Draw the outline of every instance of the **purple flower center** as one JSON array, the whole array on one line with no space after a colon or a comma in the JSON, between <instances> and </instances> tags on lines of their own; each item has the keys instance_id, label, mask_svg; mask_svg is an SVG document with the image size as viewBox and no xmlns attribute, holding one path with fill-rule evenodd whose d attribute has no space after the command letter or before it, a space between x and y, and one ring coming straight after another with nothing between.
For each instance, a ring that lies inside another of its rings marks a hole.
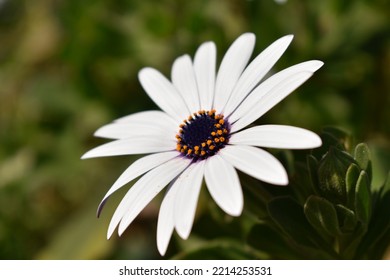
<instances>
[{"instance_id":1,"label":"purple flower center","mask_svg":"<svg viewBox=\"0 0 390 280\"><path fill-rule=\"evenodd\" d=\"M188 117L180 126L179 132L176 136L177 140L177 145L176 149L183 155L196 161L205 159L215 154L228 143L230 130L230 126L227 120L225 120L223 115L217 114L215 110L206 111L202 110Z\"/></svg>"}]
</instances>

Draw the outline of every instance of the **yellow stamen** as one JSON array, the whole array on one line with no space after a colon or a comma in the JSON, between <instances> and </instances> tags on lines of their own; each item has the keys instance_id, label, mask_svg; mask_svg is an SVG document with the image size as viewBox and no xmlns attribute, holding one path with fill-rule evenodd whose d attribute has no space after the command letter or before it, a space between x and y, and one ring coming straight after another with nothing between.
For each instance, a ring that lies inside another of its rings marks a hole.
<instances>
[{"instance_id":1,"label":"yellow stamen","mask_svg":"<svg viewBox=\"0 0 390 280\"><path fill-rule=\"evenodd\" d=\"M216 110L215 109L211 109L213 110L210 110L208 114L210 115L208 116L213 116L211 115L215 114Z\"/></svg>"},{"instance_id":2,"label":"yellow stamen","mask_svg":"<svg viewBox=\"0 0 390 280\"><path fill-rule=\"evenodd\" d=\"M205 151L201 151L201 156L203 156L207 153Z\"/></svg>"},{"instance_id":3,"label":"yellow stamen","mask_svg":"<svg viewBox=\"0 0 390 280\"><path fill-rule=\"evenodd\" d=\"M223 125L224 123L224 119L220 119L219 122L219 124Z\"/></svg>"},{"instance_id":4,"label":"yellow stamen","mask_svg":"<svg viewBox=\"0 0 390 280\"><path fill-rule=\"evenodd\" d=\"M225 142L225 138L223 137L221 137L219 138L220 142Z\"/></svg>"},{"instance_id":5,"label":"yellow stamen","mask_svg":"<svg viewBox=\"0 0 390 280\"><path fill-rule=\"evenodd\" d=\"M192 151L192 149L188 149L187 154L188 155L192 154L193 149Z\"/></svg>"},{"instance_id":6,"label":"yellow stamen","mask_svg":"<svg viewBox=\"0 0 390 280\"><path fill-rule=\"evenodd\" d=\"M209 148L211 150L213 150L215 147L216 146L210 145Z\"/></svg>"},{"instance_id":7,"label":"yellow stamen","mask_svg":"<svg viewBox=\"0 0 390 280\"><path fill-rule=\"evenodd\" d=\"M204 143L201 143L201 146L204 147L206 146L206 143L202 142Z\"/></svg>"},{"instance_id":8,"label":"yellow stamen","mask_svg":"<svg viewBox=\"0 0 390 280\"><path fill-rule=\"evenodd\" d=\"M211 132L211 135L214 136L217 134L215 132Z\"/></svg>"},{"instance_id":9,"label":"yellow stamen","mask_svg":"<svg viewBox=\"0 0 390 280\"><path fill-rule=\"evenodd\" d=\"M212 141L211 140L207 140L207 144L208 146L211 145Z\"/></svg>"},{"instance_id":10,"label":"yellow stamen","mask_svg":"<svg viewBox=\"0 0 390 280\"><path fill-rule=\"evenodd\" d=\"M196 151L200 150L199 149L199 146L195 146L194 149Z\"/></svg>"},{"instance_id":11,"label":"yellow stamen","mask_svg":"<svg viewBox=\"0 0 390 280\"><path fill-rule=\"evenodd\" d=\"M221 130L217 130L217 134L220 135L224 134L223 133L223 131Z\"/></svg>"}]
</instances>

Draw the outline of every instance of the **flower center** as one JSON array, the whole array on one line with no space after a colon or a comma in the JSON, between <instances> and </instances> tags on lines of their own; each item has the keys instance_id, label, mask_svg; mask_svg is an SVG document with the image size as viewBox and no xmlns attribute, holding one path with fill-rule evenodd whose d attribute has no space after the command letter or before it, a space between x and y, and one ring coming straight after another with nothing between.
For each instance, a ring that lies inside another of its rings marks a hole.
<instances>
[{"instance_id":1,"label":"flower center","mask_svg":"<svg viewBox=\"0 0 390 280\"><path fill-rule=\"evenodd\" d=\"M209 111L201 110L189 116L180 126L179 132L176 136L177 140L177 145L176 149L183 155L196 161L205 159L215 154L228 143L229 137L230 127L229 123L225 120L223 115L217 114L215 109Z\"/></svg>"}]
</instances>

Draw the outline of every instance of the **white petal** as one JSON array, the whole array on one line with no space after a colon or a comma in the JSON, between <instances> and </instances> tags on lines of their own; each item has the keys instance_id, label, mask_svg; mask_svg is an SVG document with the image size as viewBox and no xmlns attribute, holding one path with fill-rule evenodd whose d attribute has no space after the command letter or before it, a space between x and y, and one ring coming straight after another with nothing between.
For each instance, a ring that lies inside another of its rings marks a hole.
<instances>
[{"instance_id":1,"label":"white petal","mask_svg":"<svg viewBox=\"0 0 390 280\"><path fill-rule=\"evenodd\" d=\"M323 64L321 61L306 61L308 62L301 63L288 68L272 76L262 83L252 92L229 118L230 123L233 123L231 132L235 132L248 125L260 117L283 99L309 78L311 77L314 72L320 68Z\"/></svg>"},{"instance_id":2,"label":"white petal","mask_svg":"<svg viewBox=\"0 0 390 280\"><path fill-rule=\"evenodd\" d=\"M84 154L81 158L84 159L98 157L115 156L122 155L139 154L143 154L161 152L174 150L176 144L174 140L169 140L162 137L161 139L142 136L143 137L137 137L130 139L122 139L110 142L97 147L91 150Z\"/></svg>"},{"instance_id":3,"label":"white petal","mask_svg":"<svg viewBox=\"0 0 390 280\"><path fill-rule=\"evenodd\" d=\"M316 134L308 130L301 128L291 126L279 125L263 125L246 129L232 135L229 140L229 144L234 144L258 146L262 147L273 148L302 149L315 148L321 146L322 142L320 137Z\"/></svg>"},{"instance_id":4,"label":"white petal","mask_svg":"<svg viewBox=\"0 0 390 280\"><path fill-rule=\"evenodd\" d=\"M180 121L175 120L165 112L161 111L152 110L132 114L118 119L113 122L98 129L94 135L100 137L114 139L120 139L137 136L162 137L168 138L170 137L174 138L179 128Z\"/></svg>"},{"instance_id":5,"label":"white petal","mask_svg":"<svg viewBox=\"0 0 390 280\"><path fill-rule=\"evenodd\" d=\"M184 239L187 239L191 231L191 230L195 216L196 208L204 174L204 170L205 160L192 164L178 177L174 185L178 185L178 190L176 194L175 200L174 215L174 221L176 229L180 237Z\"/></svg>"},{"instance_id":6,"label":"white petal","mask_svg":"<svg viewBox=\"0 0 390 280\"><path fill-rule=\"evenodd\" d=\"M162 256L165 255L170 240L173 233L174 227L174 200L176 196L177 187L173 189L173 185L171 184L165 195L160 207L157 226L157 247L159 252Z\"/></svg>"},{"instance_id":7,"label":"white petal","mask_svg":"<svg viewBox=\"0 0 390 280\"><path fill-rule=\"evenodd\" d=\"M148 111L144 111L135 113L122 117L113 121L116 123L120 123L124 124L127 123L148 122L152 122L156 120L163 120L164 122L172 124L173 126L177 126L180 124L181 120L179 120L179 122L166 113L162 111L154 110L150 110Z\"/></svg>"},{"instance_id":8,"label":"white petal","mask_svg":"<svg viewBox=\"0 0 390 280\"><path fill-rule=\"evenodd\" d=\"M232 145L228 145L220 151L221 156L225 159L236 168L249 175L262 181L273 184L278 185L288 185L288 177L286 172L283 166L274 156L267 152L261 149L254 147L250 146Z\"/></svg>"},{"instance_id":9,"label":"white petal","mask_svg":"<svg viewBox=\"0 0 390 280\"><path fill-rule=\"evenodd\" d=\"M177 89L180 93L186 104L191 113L195 112L201 109L199 102L199 97L197 85L194 71L191 59L188 55L183 55L175 60L172 69L172 80L173 84Z\"/></svg>"},{"instance_id":10,"label":"white petal","mask_svg":"<svg viewBox=\"0 0 390 280\"><path fill-rule=\"evenodd\" d=\"M121 175L116 181L106 194L99 205L97 213L98 217L108 197L120 188L131 181L139 176L160 165L178 156L180 154L176 151L169 151L171 152L158 153L145 156L137 160L130 165Z\"/></svg>"},{"instance_id":11,"label":"white petal","mask_svg":"<svg viewBox=\"0 0 390 280\"><path fill-rule=\"evenodd\" d=\"M178 126L174 126L170 123L166 123L164 120L160 119L161 120L155 120L152 122L142 122L120 123L115 122L104 126L100 128L96 131L94 135L98 137L113 139L122 139L138 137L142 136L155 137L159 137L174 140L176 134L178 130Z\"/></svg>"},{"instance_id":12,"label":"white petal","mask_svg":"<svg viewBox=\"0 0 390 280\"><path fill-rule=\"evenodd\" d=\"M205 166L205 181L210 194L219 207L228 214L232 216L238 216L241 214L243 207L243 195L241 187L238 176L236 171L231 164L226 161L220 156L217 154L207 159Z\"/></svg>"},{"instance_id":13,"label":"white petal","mask_svg":"<svg viewBox=\"0 0 390 280\"><path fill-rule=\"evenodd\" d=\"M293 35L289 35L281 38L276 41L268 47L262 52L250 63L241 76L238 81L223 111L224 115L229 115L244 99L267 73L274 65L285 51L293 39Z\"/></svg>"},{"instance_id":14,"label":"white petal","mask_svg":"<svg viewBox=\"0 0 390 280\"><path fill-rule=\"evenodd\" d=\"M255 42L255 38L254 34L250 33L245 33L235 40L231 46L226 53L222 61L217 75L215 93L213 107L219 112L221 112L230 96L235 85L248 62L251 56L254 46Z\"/></svg>"},{"instance_id":15,"label":"white petal","mask_svg":"<svg viewBox=\"0 0 390 280\"><path fill-rule=\"evenodd\" d=\"M184 101L180 95L170 81L165 78L160 72L152 68L145 68L140 71L138 76L141 83L146 92L153 101L163 110L171 116L180 121L188 117L191 113L188 109Z\"/></svg>"},{"instance_id":16,"label":"white petal","mask_svg":"<svg viewBox=\"0 0 390 280\"><path fill-rule=\"evenodd\" d=\"M177 157L150 171L138 180L130 189L118 207L117 211L115 212L110 224L108 234L110 235L120 220L119 228L118 231L120 236L142 210L157 194L190 164L190 160L183 157ZM121 206L123 201L123 209Z\"/></svg>"},{"instance_id":17,"label":"white petal","mask_svg":"<svg viewBox=\"0 0 390 280\"><path fill-rule=\"evenodd\" d=\"M186 168L190 161L185 158L177 157L153 169L140 178L130 189L123 198L111 219L110 225L108 226L107 239L111 236L120 221L121 223L119 230L120 235L131 222L154 197L171 181ZM126 220L121 222L121 221L126 218Z\"/></svg>"},{"instance_id":18,"label":"white petal","mask_svg":"<svg viewBox=\"0 0 390 280\"><path fill-rule=\"evenodd\" d=\"M212 110L212 105L215 85L216 65L216 45L212 42L206 42L201 45L198 49L195 55L194 60L194 68L196 76L198 87L199 96L200 98L201 108L205 110Z\"/></svg>"}]
</instances>

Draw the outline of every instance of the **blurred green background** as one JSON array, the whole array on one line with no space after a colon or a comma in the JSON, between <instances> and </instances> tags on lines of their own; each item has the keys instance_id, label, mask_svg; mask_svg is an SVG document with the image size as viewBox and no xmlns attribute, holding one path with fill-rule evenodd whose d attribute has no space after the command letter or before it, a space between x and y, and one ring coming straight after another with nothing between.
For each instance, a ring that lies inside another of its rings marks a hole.
<instances>
[{"instance_id":1,"label":"blurred green background","mask_svg":"<svg viewBox=\"0 0 390 280\"><path fill-rule=\"evenodd\" d=\"M110 241L106 241L106 229L115 208L126 190L119 191L107 204L100 219L95 216L96 207L107 190L120 174L136 157L128 156L81 161L80 156L89 149L106 141L92 137L96 129L118 117L156 107L143 91L137 79L137 72L144 66L156 67L168 77L174 58L187 52L192 56L200 43L211 39L217 43L219 61L231 42L243 32L254 32L257 37L255 53L259 52L278 38L287 34L295 34L293 42L276 66L275 71L309 59L320 59L326 63L309 81L268 113L258 122L296 125L319 132L323 126L334 125L347 129L357 142L367 142L372 152L374 169L374 185L381 185L390 166L390 2L386 0L344 0L313 1L289 0L283 6L272 0L210 0L188 1L160 0L0 0L0 259L140 259L159 258L155 239L159 198L146 208L121 238L114 236ZM175 235L170 245L167 257L208 242L212 245L221 236L234 236L238 220L222 215L208 196L207 191L202 191L196 221L189 240L183 242Z\"/></svg>"}]
</instances>

